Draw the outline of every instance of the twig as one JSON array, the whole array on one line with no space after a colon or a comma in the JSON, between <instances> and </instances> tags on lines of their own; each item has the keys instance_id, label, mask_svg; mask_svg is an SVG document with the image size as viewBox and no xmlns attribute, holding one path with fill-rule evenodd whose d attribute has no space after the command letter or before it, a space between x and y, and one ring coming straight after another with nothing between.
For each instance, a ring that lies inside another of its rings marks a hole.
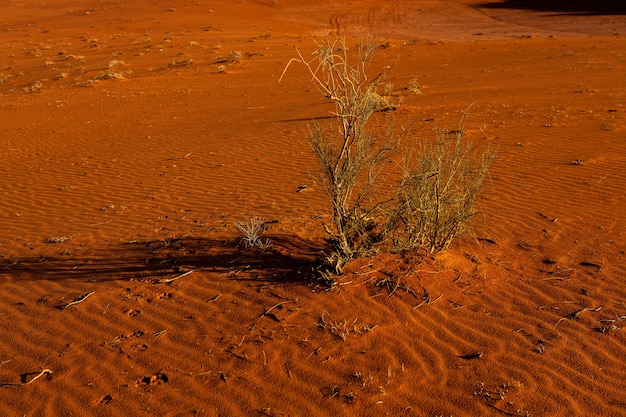
<instances>
[{"instance_id":1,"label":"twig","mask_svg":"<svg viewBox=\"0 0 626 417\"><path fill-rule=\"evenodd\" d=\"M543 278L536 281L544 281L557 280L561 281L570 280L570 278L568 277L552 276L554 277ZM562 270L561 272L563 272Z\"/></svg>"},{"instance_id":2,"label":"twig","mask_svg":"<svg viewBox=\"0 0 626 417\"><path fill-rule=\"evenodd\" d=\"M28 385L35 381L45 374L49 375L53 373L53 371L49 369L43 369L40 373L36 375L30 380L26 382L16 383L18 384L12 383L4 383L0 384L0 387L11 387Z\"/></svg>"},{"instance_id":3,"label":"twig","mask_svg":"<svg viewBox=\"0 0 626 417\"><path fill-rule=\"evenodd\" d=\"M156 338L160 337L162 335L167 332L167 329L165 329L163 330L154 332L153 335Z\"/></svg>"},{"instance_id":4,"label":"twig","mask_svg":"<svg viewBox=\"0 0 626 417\"><path fill-rule=\"evenodd\" d=\"M74 306L86 300L87 298L95 293L95 290L91 292L87 293L80 296L73 301L59 307L61 309L66 309L70 307L70 306Z\"/></svg>"},{"instance_id":5,"label":"twig","mask_svg":"<svg viewBox=\"0 0 626 417\"><path fill-rule=\"evenodd\" d=\"M246 354L245 355L245 351L243 354L239 354L233 351L231 350L233 349L229 349L227 352L231 354L237 358L244 361L250 361L250 360Z\"/></svg>"},{"instance_id":6,"label":"twig","mask_svg":"<svg viewBox=\"0 0 626 417\"><path fill-rule=\"evenodd\" d=\"M294 301L284 301L273 306L267 310L262 314L258 317L259 319L263 317L268 315L273 309L283 305L287 303L290 303Z\"/></svg>"},{"instance_id":7,"label":"twig","mask_svg":"<svg viewBox=\"0 0 626 417\"><path fill-rule=\"evenodd\" d=\"M425 304L429 304L427 305L433 304L441 298L442 298L443 294L441 294L441 295L434 299L435 300L430 300L430 298L421 302L421 303L413 307L412 309L416 309L420 307Z\"/></svg>"},{"instance_id":8,"label":"twig","mask_svg":"<svg viewBox=\"0 0 626 417\"><path fill-rule=\"evenodd\" d=\"M45 374L49 374L49 375L53 373L54 372L49 369L45 369L35 376L29 381L21 384L22 385L27 385L33 382Z\"/></svg>"},{"instance_id":9,"label":"twig","mask_svg":"<svg viewBox=\"0 0 626 417\"><path fill-rule=\"evenodd\" d=\"M323 349L320 347L314 350L309 354L305 360L305 363L312 355L316 354L315 355L319 354L319 352Z\"/></svg>"},{"instance_id":10,"label":"twig","mask_svg":"<svg viewBox=\"0 0 626 417\"><path fill-rule=\"evenodd\" d=\"M155 282L157 283L170 283L178 279L188 275L195 271L193 270L191 270L187 272L179 275L173 278L167 279L162 279Z\"/></svg>"},{"instance_id":11,"label":"twig","mask_svg":"<svg viewBox=\"0 0 626 417\"><path fill-rule=\"evenodd\" d=\"M219 294L218 294L210 300L209 299L208 303L217 301L221 295L224 295L221 293Z\"/></svg>"},{"instance_id":12,"label":"twig","mask_svg":"<svg viewBox=\"0 0 626 417\"><path fill-rule=\"evenodd\" d=\"M516 416L519 414L514 414L501 409L497 407L493 404L489 403L487 403L487 407L488 406L505 415L512 416Z\"/></svg>"},{"instance_id":13,"label":"twig","mask_svg":"<svg viewBox=\"0 0 626 417\"><path fill-rule=\"evenodd\" d=\"M400 279L396 280L395 285L392 290L389 294L388 297L391 297L395 292L399 286L400 284Z\"/></svg>"},{"instance_id":14,"label":"twig","mask_svg":"<svg viewBox=\"0 0 626 417\"><path fill-rule=\"evenodd\" d=\"M559 323L565 320L570 320L577 319L580 314L587 311L592 311L596 312L600 310L602 307L593 308L587 307L585 307L569 315L558 320L554 327L555 328L557 327Z\"/></svg>"}]
</instances>

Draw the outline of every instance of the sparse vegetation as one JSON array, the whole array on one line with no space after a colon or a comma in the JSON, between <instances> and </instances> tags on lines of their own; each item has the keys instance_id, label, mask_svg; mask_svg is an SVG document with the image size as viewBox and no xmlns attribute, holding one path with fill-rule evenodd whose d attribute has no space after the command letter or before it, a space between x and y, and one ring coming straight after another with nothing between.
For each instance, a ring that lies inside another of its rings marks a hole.
<instances>
[{"instance_id":1,"label":"sparse vegetation","mask_svg":"<svg viewBox=\"0 0 626 417\"><path fill-rule=\"evenodd\" d=\"M375 329L378 325L371 325L358 323L358 317L351 321L347 320L339 321L330 321L325 318L324 313L326 312L322 312L320 319L318 323L318 329L327 330L329 333L343 341L347 339L348 335L356 335L369 332Z\"/></svg>"},{"instance_id":2,"label":"sparse vegetation","mask_svg":"<svg viewBox=\"0 0 626 417\"><path fill-rule=\"evenodd\" d=\"M49 237L46 239L46 243L53 244L59 244L71 239L71 237L66 235L64 236L55 236Z\"/></svg>"},{"instance_id":3,"label":"sparse vegetation","mask_svg":"<svg viewBox=\"0 0 626 417\"><path fill-rule=\"evenodd\" d=\"M125 75L130 73L130 71L126 71L123 69L127 66L124 61L116 60L111 60L108 64L108 70L100 73L96 76L92 78L92 81L111 80L121 80L125 79Z\"/></svg>"},{"instance_id":4,"label":"sparse vegetation","mask_svg":"<svg viewBox=\"0 0 626 417\"><path fill-rule=\"evenodd\" d=\"M465 115L459 129L452 131L438 131L438 141L431 145L423 145L413 160L408 157L403 172L385 230L389 235L396 250L409 250L421 247L431 253L447 249L454 238L464 233L467 229L467 221L476 214L474 206L484 179L494 157L494 152L488 149L482 155L474 149L471 141L462 140Z\"/></svg>"},{"instance_id":5,"label":"sparse vegetation","mask_svg":"<svg viewBox=\"0 0 626 417\"><path fill-rule=\"evenodd\" d=\"M231 51L229 55L225 56L218 56L214 61L215 64L224 64L240 62L241 61L246 57L246 58L252 55L252 54L247 53L243 53L240 51Z\"/></svg>"},{"instance_id":6,"label":"sparse vegetation","mask_svg":"<svg viewBox=\"0 0 626 417\"><path fill-rule=\"evenodd\" d=\"M417 79L411 79L409 83L405 88L407 90L417 95L423 94L421 90L421 87Z\"/></svg>"},{"instance_id":7,"label":"sparse vegetation","mask_svg":"<svg viewBox=\"0 0 626 417\"><path fill-rule=\"evenodd\" d=\"M40 93L43 86L43 82L47 80L37 80L34 84L23 88L23 91L29 93Z\"/></svg>"},{"instance_id":8,"label":"sparse vegetation","mask_svg":"<svg viewBox=\"0 0 626 417\"><path fill-rule=\"evenodd\" d=\"M168 64L168 69L172 69L172 68L189 66L193 64L194 60L183 53L181 53Z\"/></svg>"},{"instance_id":9,"label":"sparse vegetation","mask_svg":"<svg viewBox=\"0 0 626 417\"><path fill-rule=\"evenodd\" d=\"M312 59L307 60L297 48L298 57L290 61L284 71L294 62L303 63L317 89L335 104L332 122L325 126L313 122L309 127L309 139L319 165L316 179L328 198L331 208L331 225L324 225L332 249L326 260L327 265L336 273L340 273L344 264L355 258L374 254L383 246L395 251L418 249L434 252L448 248L453 239L467 230L466 223L475 213L474 204L495 153L489 148L482 154L474 149L472 143L463 139L463 128L468 112L462 117L460 129L454 131L440 132L436 144L420 148L414 158L406 151L404 167L400 171L393 161L403 135L396 135L391 122L384 131L370 127L370 117L376 112L391 110L397 108L376 91L382 87L387 94L393 89L392 84L385 81L385 74L381 72L371 79L368 74L374 52L382 45L370 41L358 43L354 57L349 56L345 39L327 40L318 44ZM398 171L399 181L390 190L389 179L394 170Z\"/></svg>"}]
</instances>

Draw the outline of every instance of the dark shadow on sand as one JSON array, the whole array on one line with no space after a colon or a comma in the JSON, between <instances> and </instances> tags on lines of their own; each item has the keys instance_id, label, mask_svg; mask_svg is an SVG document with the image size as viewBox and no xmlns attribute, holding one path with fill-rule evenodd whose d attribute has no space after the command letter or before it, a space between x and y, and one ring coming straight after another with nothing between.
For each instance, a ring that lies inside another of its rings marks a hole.
<instances>
[{"instance_id":1,"label":"dark shadow on sand","mask_svg":"<svg viewBox=\"0 0 626 417\"><path fill-rule=\"evenodd\" d=\"M528 10L540 12L553 12L556 14L568 15L566 14L591 16L598 15L617 15L626 14L626 2L613 0L597 0L593 1L587 0L572 0L568 1L558 0L505 0L501 2L493 2L485 4L477 4L476 8L505 9L509 9Z\"/></svg>"},{"instance_id":2,"label":"dark shadow on sand","mask_svg":"<svg viewBox=\"0 0 626 417\"><path fill-rule=\"evenodd\" d=\"M222 274L233 279L247 279L261 281L303 283L309 278L322 248L310 241L291 235L266 235L272 242L271 248L264 250L242 247L235 241L195 238L176 238L154 241L141 241L125 243L118 246L81 251L80 254L51 257L26 257L2 260L0 264L0 279L8 277L19 280L80 280L85 281L134 280L144 280L152 282L164 282L192 270Z\"/></svg>"}]
</instances>

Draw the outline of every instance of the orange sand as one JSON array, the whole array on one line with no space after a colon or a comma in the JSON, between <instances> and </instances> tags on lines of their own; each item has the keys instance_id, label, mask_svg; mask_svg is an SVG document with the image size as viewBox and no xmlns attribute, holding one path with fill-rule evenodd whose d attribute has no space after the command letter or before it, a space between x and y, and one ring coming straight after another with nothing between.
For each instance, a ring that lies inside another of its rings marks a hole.
<instances>
[{"instance_id":1,"label":"orange sand","mask_svg":"<svg viewBox=\"0 0 626 417\"><path fill-rule=\"evenodd\" d=\"M257 0L90 2L84 0L4 1L0 1L0 191L0 415L18 416L625 416L626 277L626 14L573 6L567 11L525 7L525 3L476 0L404 1ZM281 83L277 81L296 47L308 54L321 36L339 31L353 38L372 34L390 41L375 57L374 68L388 68L395 95L405 100L397 111L376 118L412 126L414 137L432 138L434 127L456 127L464 109L474 102L465 134L476 143L497 145L498 155L480 202L482 213L473 224L477 241L466 236L447 252L426 260L388 255L354 262L333 292L303 279L302 270L321 250L327 206L308 175L316 166L306 138L306 120L327 115L329 107L300 67L292 66ZM236 247L237 231L232 223L256 214L272 222L274 252L262 256ZM394 275L401 285L391 294L375 283ZM60 308L89 293L82 302ZM419 84L422 95L406 88Z\"/></svg>"}]
</instances>

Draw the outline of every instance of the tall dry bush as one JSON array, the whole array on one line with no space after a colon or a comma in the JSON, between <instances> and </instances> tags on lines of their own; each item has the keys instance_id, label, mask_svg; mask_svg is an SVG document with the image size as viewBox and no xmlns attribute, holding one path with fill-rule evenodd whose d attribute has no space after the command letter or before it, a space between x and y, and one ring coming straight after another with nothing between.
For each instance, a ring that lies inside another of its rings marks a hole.
<instances>
[{"instance_id":1,"label":"tall dry bush","mask_svg":"<svg viewBox=\"0 0 626 417\"><path fill-rule=\"evenodd\" d=\"M370 79L367 72L374 52L379 45L373 42L359 43L356 48L356 56L353 64L350 60L345 39L326 40L320 44L309 61L296 49L299 57L291 60L287 67L294 62L300 62L307 68L315 85L323 95L335 104L334 119L327 127L315 122L309 125L310 143L320 166L316 179L326 194L332 207L332 226L326 227L333 250L329 260L338 271L342 264L357 257L374 253L376 244L380 239L376 217L381 202L375 200L380 183L376 180L398 146L398 141L389 130L382 137L368 128L368 122L373 113L390 107L389 103L377 93L377 87L383 84L384 78L382 73Z\"/></svg>"}]
</instances>

